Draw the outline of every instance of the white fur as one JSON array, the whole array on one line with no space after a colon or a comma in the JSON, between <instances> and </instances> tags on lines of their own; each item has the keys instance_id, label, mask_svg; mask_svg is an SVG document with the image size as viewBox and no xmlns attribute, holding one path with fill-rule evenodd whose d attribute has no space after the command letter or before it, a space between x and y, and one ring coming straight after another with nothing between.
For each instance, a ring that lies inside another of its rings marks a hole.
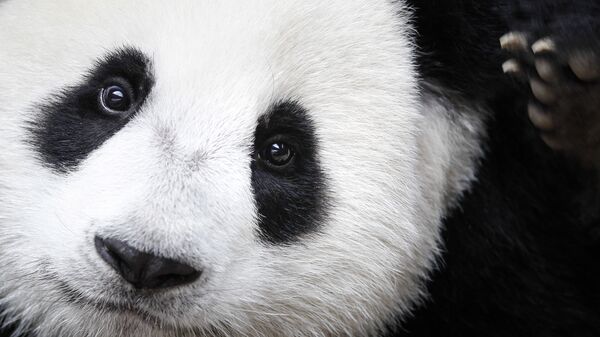
<instances>
[{"instance_id":1,"label":"white fur","mask_svg":"<svg viewBox=\"0 0 600 337\"><path fill-rule=\"evenodd\" d=\"M407 15L400 3L368 0L137 1L11 0L0 3L0 259L0 304L7 319L21 320L21 329L33 329L42 336L154 337L211 335L210 327L226 336L360 336L383 327L392 318L408 312L423 295L423 282L434 264L439 244L439 227L446 210L473 179L482 122L469 113L445 117L444 111L464 109L435 93L420 98ZM250 151L257 120L274 101L295 98L308 110L317 127L320 157L332 196L332 207L322 230L289 247L263 244L256 235L256 207L250 184ZM38 106L59 89L79 83L94 61L123 44L136 47L151 57L157 84L139 115L68 175L59 175L44 167L26 141L26 121L39 118ZM157 293L136 302L131 312L113 312L70 302L59 289L65 284L79 291L86 302L101 303L107 299L124 303L133 296L128 285L100 259L92 243L95 234L120 238L143 250L178 259L205 270L201 280L192 285ZM144 318L134 312L140 307L155 318Z\"/></svg>"}]
</instances>

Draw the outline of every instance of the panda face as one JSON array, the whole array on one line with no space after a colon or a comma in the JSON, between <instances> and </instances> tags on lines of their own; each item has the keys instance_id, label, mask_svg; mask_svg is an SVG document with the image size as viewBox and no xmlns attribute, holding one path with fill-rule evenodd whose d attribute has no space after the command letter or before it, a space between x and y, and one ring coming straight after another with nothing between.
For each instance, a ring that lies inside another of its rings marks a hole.
<instances>
[{"instance_id":1,"label":"panda face","mask_svg":"<svg viewBox=\"0 0 600 337\"><path fill-rule=\"evenodd\" d=\"M440 213L435 188L426 188L420 137L421 122L411 43L401 4L384 1L175 1L8 1L0 2L0 284L0 306L7 321L19 321L22 332L30 329L41 336L325 336L360 335L382 328L395 314L409 310L421 294L421 285L435 256Z\"/></svg>"}]
</instances>

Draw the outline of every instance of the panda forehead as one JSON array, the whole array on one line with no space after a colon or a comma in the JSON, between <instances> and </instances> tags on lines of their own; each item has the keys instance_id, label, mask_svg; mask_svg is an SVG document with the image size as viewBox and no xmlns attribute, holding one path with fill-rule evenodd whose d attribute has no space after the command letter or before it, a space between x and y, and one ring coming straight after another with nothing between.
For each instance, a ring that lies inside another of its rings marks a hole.
<instances>
[{"instance_id":1,"label":"panda forehead","mask_svg":"<svg viewBox=\"0 0 600 337\"><path fill-rule=\"evenodd\" d=\"M414 91L409 43L394 23L382 28L382 22L393 22L394 8L391 3L360 1L349 3L339 0L324 3L317 1L283 1L265 0L244 2L230 1L209 2L181 1L170 3L158 1L145 2L93 1L86 4L86 10L81 12L81 3L73 0L59 0L32 5L28 2L8 1L4 11L0 11L0 29L14 32L20 39L11 38L8 34L0 36L0 44L5 45L10 52L0 55L0 69L13 79L3 91L15 92L25 82L31 98L27 105L37 104L62 89L81 82L83 74L88 73L94 62L123 47L132 47L144 54L150 61L155 84L149 98L147 109L164 124L187 139L194 139L204 128L217 129L239 139L250 136L261 114L269 113L269 108L281 101L299 101L319 126L335 124L342 113L353 112L356 117L344 116L344 118L404 118L407 125L413 116L382 116L381 112L392 104L397 106L399 111L414 111L409 106L414 103L410 94ZM396 99L394 93L408 92Z\"/></svg>"},{"instance_id":2,"label":"panda forehead","mask_svg":"<svg viewBox=\"0 0 600 337\"><path fill-rule=\"evenodd\" d=\"M338 4L334 1L324 4L317 1L223 1L215 2L181 1L170 3L156 1L146 2L141 7L138 2L94 1L86 5L86 11L80 11L81 4L70 0L60 0L37 5L29 19L41 22L28 27L20 24L18 29L25 39L47 42L44 52L33 47L25 52L49 55L48 61L35 61L31 68L39 67L39 76L52 83L45 87L50 91L80 82L82 73L88 72L92 62L124 46L131 46L140 50L151 60L156 84L151 96L156 107L165 119L182 120L180 114L185 111L209 112L225 121L237 121L239 126L251 124L240 122L240 111L245 111L244 117L253 122L277 101L291 99L317 106L324 100L345 99L340 95L326 93L342 86L351 87L358 81L348 80L357 61L353 56L368 59L374 43L369 25L378 24L371 18L390 8L378 8L381 4L365 6L362 2ZM32 10L25 3L22 10Z\"/></svg>"},{"instance_id":3,"label":"panda forehead","mask_svg":"<svg viewBox=\"0 0 600 337\"><path fill-rule=\"evenodd\" d=\"M317 1L279 1L269 0L247 1L178 1L174 2L152 1L141 3L134 1L88 1L83 10L81 3L73 0L60 0L37 3L10 1L0 14L0 26L23 37L17 40L8 36L0 36L3 45L12 46L7 63L17 63L21 60L31 60L30 54L46 55L46 60L34 59L28 67L34 74L37 66L44 74L38 75L44 80L65 83L74 82L80 74L88 68L90 62L121 46L132 46L138 48L151 57L162 83L171 77L179 82L219 90L215 83L224 79L241 82L246 78L260 78L267 82L272 78L287 78L297 86L301 77L319 72L314 65L328 58L339 59L361 45L374 46L372 32L382 31L377 26L377 17L391 10L379 4L366 5L361 1L350 3L334 1L324 3ZM341 59L339 63L330 60L326 66L332 69L349 61ZM366 56L370 54L363 49L355 53ZM256 83L248 81L245 88L253 88ZM339 69L340 76L347 69Z\"/></svg>"}]
</instances>

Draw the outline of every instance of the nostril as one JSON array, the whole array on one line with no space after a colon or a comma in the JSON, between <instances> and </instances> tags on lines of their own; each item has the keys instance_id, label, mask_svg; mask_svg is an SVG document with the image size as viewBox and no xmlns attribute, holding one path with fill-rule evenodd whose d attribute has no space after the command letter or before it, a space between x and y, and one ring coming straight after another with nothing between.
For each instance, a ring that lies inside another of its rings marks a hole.
<instances>
[{"instance_id":1,"label":"nostril","mask_svg":"<svg viewBox=\"0 0 600 337\"><path fill-rule=\"evenodd\" d=\"M97 236L94 239L96 249L103 260L107 263L127 281L135 287L139 289L148 289L167 288L192 283L200 277L201 272L190 266L179 262L172 259L160 257L153 254L140 251L119 240L111 239L103 239Z\"/></svg>"},{"instance_id":2,"label":"nostril","mask_svg":"<svg viewBox=\"0 0 600 337\"><path fill-rule=\"evenodd\" d=\"M95 246L97 251L105 262L106 262L112 267L116 270L120 270L124 267L127 267L122 265L124 262L118 253L117 254L118 250L106 240L104 240L98 237L95 237Z\"/></svg>"},{"instance_id":3,"label":"nostril","mask_svg":"<svg viewBox=\"0 0 600 337\"><path fill-rule=\"evenodd\" d=\"M150 288L165 288L190 283L198 279L201 273L192 267L172 260L163 259L150 260L143 276Z\"/></svg>"},{"instance_id":4,"label":"nostril","mask_svg":"<svg viewBox=\"0 0 600 337\"><path fill-rule=\"evenodd\" d=\"M125 279L132 284L138 283L138 282L142 275L145 264L144 257L145 254L137 250L121 241L113 239L103 239L99 237L95 237L95 243L96 249L101 257L106 262Z\"/></svg>"}]
</instances>

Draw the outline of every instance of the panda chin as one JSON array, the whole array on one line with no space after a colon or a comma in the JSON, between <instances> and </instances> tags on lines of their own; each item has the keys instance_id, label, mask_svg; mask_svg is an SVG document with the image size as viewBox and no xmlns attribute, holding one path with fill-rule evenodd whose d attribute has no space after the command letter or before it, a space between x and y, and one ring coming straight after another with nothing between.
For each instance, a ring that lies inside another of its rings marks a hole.
<instances>
[{"instance_id":1,"label":"panda chin","mask_svg":"<svg viewBox=\"0 0 600 337\"><path fill-rule=\"evenodd\" d=\"M120 300L106 300L92 299L70 286L63 284L60 288L60 292L67 310L79 313L74 317L94 317L94 319L86 319L72 325L69 333L75 332L80 335L91 335L102 329L113 329L123 331L131 330L128 334L136 336L142 331L146 330L157 336L179 334L187 330L200 329L197 325L191 324L189 319L183 317L182 309L176 309L170 310L177 301L172 298L158 298L152 295L123 296Z\"/></svg>"},{"instance_id":2,"label":"panda chin","mask_svg":"<svg viewBox=\"0 0 600 337\"><path fill-rule=\"evenodd\" d=\"M122 300L120 303L115 301L105 300L95 300L88 298L88 296L72 287L67 282L59 282L59 289L68 305L70 305L84 309L89 309L98 311L100 313L109 313L124 314L136 316L145 321L159 322L163 320L162 315L155 315L140 306L140 304L145 302L144 298L140 297L135 300L130 299Z\"/></svg>"}]
</instances>

